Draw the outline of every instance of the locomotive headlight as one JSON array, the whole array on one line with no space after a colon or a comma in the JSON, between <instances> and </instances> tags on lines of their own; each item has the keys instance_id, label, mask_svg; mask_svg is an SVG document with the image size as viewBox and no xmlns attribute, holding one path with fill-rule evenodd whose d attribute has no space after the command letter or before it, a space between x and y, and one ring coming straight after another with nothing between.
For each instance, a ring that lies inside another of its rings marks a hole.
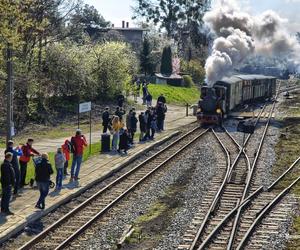
<instances>
[{"instance_id":1,"label":"locomotive headlight","mask_svg":"<svg viewBox=\"0 0 300 250\"><path fill-rule=\"evenodd\" d=\"M216 111L219 115L220 114L222 113L222 110L218 108Z\"/></svg>"}]
</instances>

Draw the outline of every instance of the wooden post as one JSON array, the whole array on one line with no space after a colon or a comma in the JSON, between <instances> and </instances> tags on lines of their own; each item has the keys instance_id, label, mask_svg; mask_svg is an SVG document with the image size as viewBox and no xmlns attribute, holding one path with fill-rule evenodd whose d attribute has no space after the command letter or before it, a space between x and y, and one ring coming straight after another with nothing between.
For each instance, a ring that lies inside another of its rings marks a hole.
<instances>
[{"instance_id":1,"label":"wooden post","mask_svg":"<svg viewBox=\"0 0 300 250\"><path fill-rule=\"evenodd\" d=\"M91 156L92 146L92 110L90 110L90 136L89 149L89 153Z\"/></svg>"},{"instance_id":2,"label":"wooden post","mask_svg":"<svg viewBox=\"0 0 300 250\"><path fill-rule=\"evenodd\" d=\"M7 135L6 140L7 142L12 139L13 129L13 84L13 79L12 58L12 51L10 43L9 45L8 43L7 52L6 64L7 68Z\"/></svg>"},{"instance_id":3,"label":"wooden post","mask_svg":"<svg viewBox=\"0 0 300 250\"><path fill-rule=\"evenodd\" d=\"M79 130L80 126L80 102L78 102L78 126L77 126Z\"/></svg>"},{"instance_id":4,"label":"wooden post","mask_svg":"<svg viewBox=\"0 0 300 250\"><path fill-rule=\"evenodd\" d=\"M186 103L186 116L190 115L189 114L189 109L188 111L189 107L189 105L190 104Z\"/></svg>"}]
</instances>

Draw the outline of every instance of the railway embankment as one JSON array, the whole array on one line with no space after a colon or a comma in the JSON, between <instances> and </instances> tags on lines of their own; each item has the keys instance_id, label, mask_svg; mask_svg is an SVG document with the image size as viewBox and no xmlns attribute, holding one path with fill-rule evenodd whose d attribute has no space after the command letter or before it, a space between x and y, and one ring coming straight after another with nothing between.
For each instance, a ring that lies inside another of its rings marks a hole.
<instances>
[{"instance_id":1,"label":"railway embankment","mask_svg":"<svg viewBox=\"0 0 300 250\"><path fill-rule=\"evenodd\" d=\"M273 168L273 172L274 176L277 176L285 170L300 154L300 91L296 91L291 94L290 98L282 100L279 106L279 110L278 114L280 118L280 135L277 143L275 147L276 157L276 162ZM295 214L292 225L289 232L287 247L288 250L296 249L300 249L300 189L299 185L293 189L293 193L296 199L298 199L298 207L295 207ZM281 188L282 187L288 186L292 179L300 175L300 168L295 168L280 184Z\"/></svg>"}]
</instances>

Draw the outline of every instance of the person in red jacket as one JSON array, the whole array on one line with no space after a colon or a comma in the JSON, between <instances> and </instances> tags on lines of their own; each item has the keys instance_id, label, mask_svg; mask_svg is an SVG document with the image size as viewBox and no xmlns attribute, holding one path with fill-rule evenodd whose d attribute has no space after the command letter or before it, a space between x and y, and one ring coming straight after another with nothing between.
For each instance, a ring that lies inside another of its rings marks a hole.
<instances>
[{"instance_id":1,"label":"person in red jacket","mask_svg":"<svg viewBox=\"0 0 300 250\"><path fill-rule=\"evenodd\" d=\"M78 129L75 136L71 138L71 142L73 149L73 159L71 169L71 177L70 181L74 181L73 180L77 181L79 179L78 175L79 176L80 167L82 162L82 158L84 149L87 145L87 143L86 139L84 135L82 135L81 130Z\"/></svg>"},{"instance_id":2,"label":"person in red jacket","mask_svg":"<svg viewBox=\"0 0 300 250\"><path fill-rule=\"evenodd\" d=\"M40 155L40 153L32 147L32 145L34 141L33 139L28 139L26 144L21 147L22 152L22 156L19 158L20 168L20 188L23 188L26 183L25 184L27 169L27 165L31 158L31 156L38 155Z\"/></svg>"},{"instance_id":3,"label":"person in red jacket","mask_svg":"<svg viewBox=\"0 0 300 250\"><path fill-rule=\"evenodd\" d=\"M72 145L70 141L69 140L65 140L64 144L62 146L63 153L66 159L64 166L64 176L65 176L69 175L67 170L69 165L70 155L72 149Z\"/></svg>"}]
</instances>

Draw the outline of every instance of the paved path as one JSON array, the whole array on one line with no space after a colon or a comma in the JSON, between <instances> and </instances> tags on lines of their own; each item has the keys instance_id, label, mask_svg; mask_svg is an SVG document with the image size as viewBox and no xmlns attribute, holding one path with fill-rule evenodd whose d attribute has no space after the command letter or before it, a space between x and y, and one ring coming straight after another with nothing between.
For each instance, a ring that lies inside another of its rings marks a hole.
<instances>
[{"instance_id":1,"label":"paved path","mask_svg":"<svg viewBox=\"0 0 300 250\"><path fill-rule=\"evenodd\" d=\"M135 158L146 149L155 143L166 138L174 133L176 129L195 121L195 117L185 117L185 110L181 107L170 107L168 117L166 123L166 131L157 135L155 141L146 143L136 144L134 148L130 150L128 156L122 156L109 154L101 155L91 158L85 162L83 164L80 175L80 183L69 183L68 180L64 180L62 190L59 194L52 191L47 198L45 211L37 211L34 206L38 198L38 191L30 188L25 188L22 193L21 197L17 197L17 199L11 202L11 209L16 215L6 217L0 216L0 242L12 235L29 222L41 217L42 215L51 211L64 202L68 197L73 196L90 186L94 183L120 168L121 165L133 158ZM50 152L54 150L62 142L64 138L59 139L52 139L40 141L35 145L38 150ZM94 132L93 137L94 141L99 140L100 134Z\"/></svg>"},{"instance_id":2,"label":"paved path","mask_svg":"<svg viewBox=\"0 0 300 250\"><path fill-rule=\"evenodd\" d=\"M64 144L63 143L67 138L65 137L63 138L52 138L39 140L38 138L33 138L35 139L34 148L38 150L40 152L47 152L45 153L55 152L57 148L57 146ZM181 106L169 105L168 106L168 110L166 118L166 123L167 129L171 129L176 127L176 125L175 121L182 118L186 116L186 108ZM100 141L101 135L101 131L97 131L99 132L92 132L91 139L92 137L92 143L95 143ZM89 131L83 131L83 132L86 136L88 143L90 140ZM0 147L0 155L4 155L4 149ZM137 110L137 114L140 114L139 113L144 110ZM70 135L69 138L70 139L72 135Z\"/></svg>"}]
</instances>

